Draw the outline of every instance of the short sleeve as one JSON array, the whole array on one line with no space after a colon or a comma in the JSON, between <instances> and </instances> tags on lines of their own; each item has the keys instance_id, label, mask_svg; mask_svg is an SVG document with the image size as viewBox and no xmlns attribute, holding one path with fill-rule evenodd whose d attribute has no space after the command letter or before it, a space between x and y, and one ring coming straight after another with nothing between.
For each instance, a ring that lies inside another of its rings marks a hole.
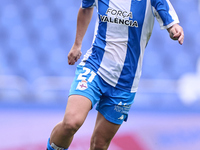
<instances>
[{"instance_id":1,"label":"short sleeve","mask_svg":"<svg viewBox=\"0 0 200 150\"><path fill-rule=\"evenodd\" d=\"M151 2L153 9L153 13L160 25L161 29L166 29L177 23L179 23L179 20L177 15L172 5L169 0L151 0Z\"/></svg>"},{"instance_id":2,"label":"short sleeve","mask_svg":"<svg viewBox=\"0 0 200 150\"><path fill-rule=\"evenodd\" d=\"M81 7L84 8L90 8L95 6L95 0L82 0L82 2Z\"/></svg>"}]
</instances>

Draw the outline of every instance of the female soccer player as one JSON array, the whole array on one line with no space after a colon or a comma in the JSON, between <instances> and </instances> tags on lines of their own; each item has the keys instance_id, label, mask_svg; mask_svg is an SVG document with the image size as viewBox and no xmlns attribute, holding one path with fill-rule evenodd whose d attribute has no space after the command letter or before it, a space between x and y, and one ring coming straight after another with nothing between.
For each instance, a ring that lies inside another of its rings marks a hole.
<instances>
[{"instance_id":1,"label":"female soccer player","mask_svg":"<svg viewBox=\"0 0 200 150\"><path fill-rule=\"evenodd\" d=\"M184 35L182 27L178 24L179 22L177 15L169 0L82 0L82 4L77 17L77 29L75 42L68 55L68 61L69 65L74 65L81 55L81 49L82 41L93 14L93 7L96 6L98 15L95 29L95 33L92 47L88 50L80 64L77 67L75 78L72 84L63 121L56 125L51 134L47 147L48 150L67 150L73 138L73 136L83 123L88 113L97 102L97 108L98 113L94 130L91 139L90 150L107 150L112 139L123 122L123 121L127 121L129 109L134 100L135 94L137 90L139 81L141 74L142 62L145 48L151 35L154 23L155 16L160 25L161 29L167 29L171 38L178 41L181 44L183 44Z\"/></svg>"}]
</instances>

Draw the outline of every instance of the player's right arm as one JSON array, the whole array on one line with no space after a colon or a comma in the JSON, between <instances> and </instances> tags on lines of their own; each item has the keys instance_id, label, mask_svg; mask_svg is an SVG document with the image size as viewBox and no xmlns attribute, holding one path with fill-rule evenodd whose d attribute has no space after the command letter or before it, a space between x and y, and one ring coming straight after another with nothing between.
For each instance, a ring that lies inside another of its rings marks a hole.
<instances>
[{"instance_id":1,"label":"player's right arm","mask_svg":"<svg viewBox=\"0 0 200 150\"><path fill-rule=\"evenodd\" d=\"M76 36L75 41L68 55L68 64L70 65L74 65L80 57L82 53L81 51L82 41L85 34L87 30L89 24L91 20L93 12L93 7L88 7L90 8L80 8L78 14L77 19L77 23Z\"/></svg>"}]
</instances>

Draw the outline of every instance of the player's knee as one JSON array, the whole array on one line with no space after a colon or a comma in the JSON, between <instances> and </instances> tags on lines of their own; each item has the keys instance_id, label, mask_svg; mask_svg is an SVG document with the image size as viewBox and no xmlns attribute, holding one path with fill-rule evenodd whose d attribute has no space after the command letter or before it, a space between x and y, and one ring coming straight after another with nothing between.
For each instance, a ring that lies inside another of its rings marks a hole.
<instances>
[{"instance_id":1,"label":"player's knee","mask_svg":"<svg viewBox=\"0 0 200 150\"><path fill-rule=\"evenodd\" d=\"M64 129L64 134L69 135L69 134L72 135L78 130L78 126L74 123L70 122L63 122L62 125L63 131Z\"/></svg>"},{"instance_id":2,"label":"player's knee","mask_svg":"<svg viewBox=\"0 0 200 150\"><path fill-rule=\"evenodd\" d=\"M93 144L92 146L91 144L90 150L107 150L107 146L102 144Z\"/></svg>"},{"instance_id":3,"label":"player's knee","mask_svg":"<svg viewBox=\"0 0 200 150\"><path fill-rule=\"evenodd\" d=\"M63 128L66 134L73 134L79 129L82 124L82 121L78 119L74 118L69 119L71 120L67 119L69 120L63 120L62 125Z\"/></svg>"},{"instance_id":4,"label":"player's knee","mask_svg":"<svg viewBox=\"0 0 200 150\"><path fill-rule=\"evenodd\" d=\"M99 142L101 141L95 140L91 140L90 146L90 150L107 150L108 146L109 146L109 142L103 141Z\"/></svg>"}]
</instances>

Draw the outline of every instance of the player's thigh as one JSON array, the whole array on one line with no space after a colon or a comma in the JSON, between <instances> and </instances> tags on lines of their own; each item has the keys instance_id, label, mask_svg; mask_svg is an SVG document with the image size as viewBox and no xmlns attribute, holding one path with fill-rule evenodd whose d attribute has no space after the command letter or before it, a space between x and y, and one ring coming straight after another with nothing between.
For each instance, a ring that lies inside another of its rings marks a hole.
<instances>
[{"instance_id":1,"label":"player's thigh","mask_svg":"<svg viewBox=\"0 0 200 150\"><path fill-rule=\"evenodd\" d=\"M64 117L63 121L66 123L76 124L78 125L82 125L82 124L87 116L88 112L91 110L92 104L90 100L86 97L81 95L73 95L69 96Z\"/></svg>"},{"instance_id":2,"label":"player's thigh","mask_svg":"<svg viewBox=\"0 0 200 150\"><path fill-rule=\"evenodd\" d=\"M99 144L103 144L104 146L104 144L108 146L110 142L120 127L122 125L116 124L115 124L105 119L105 118L99 111L98 113L95 126L92 137L91 142L92 143Z\"/></svg>"}]
</instances>

